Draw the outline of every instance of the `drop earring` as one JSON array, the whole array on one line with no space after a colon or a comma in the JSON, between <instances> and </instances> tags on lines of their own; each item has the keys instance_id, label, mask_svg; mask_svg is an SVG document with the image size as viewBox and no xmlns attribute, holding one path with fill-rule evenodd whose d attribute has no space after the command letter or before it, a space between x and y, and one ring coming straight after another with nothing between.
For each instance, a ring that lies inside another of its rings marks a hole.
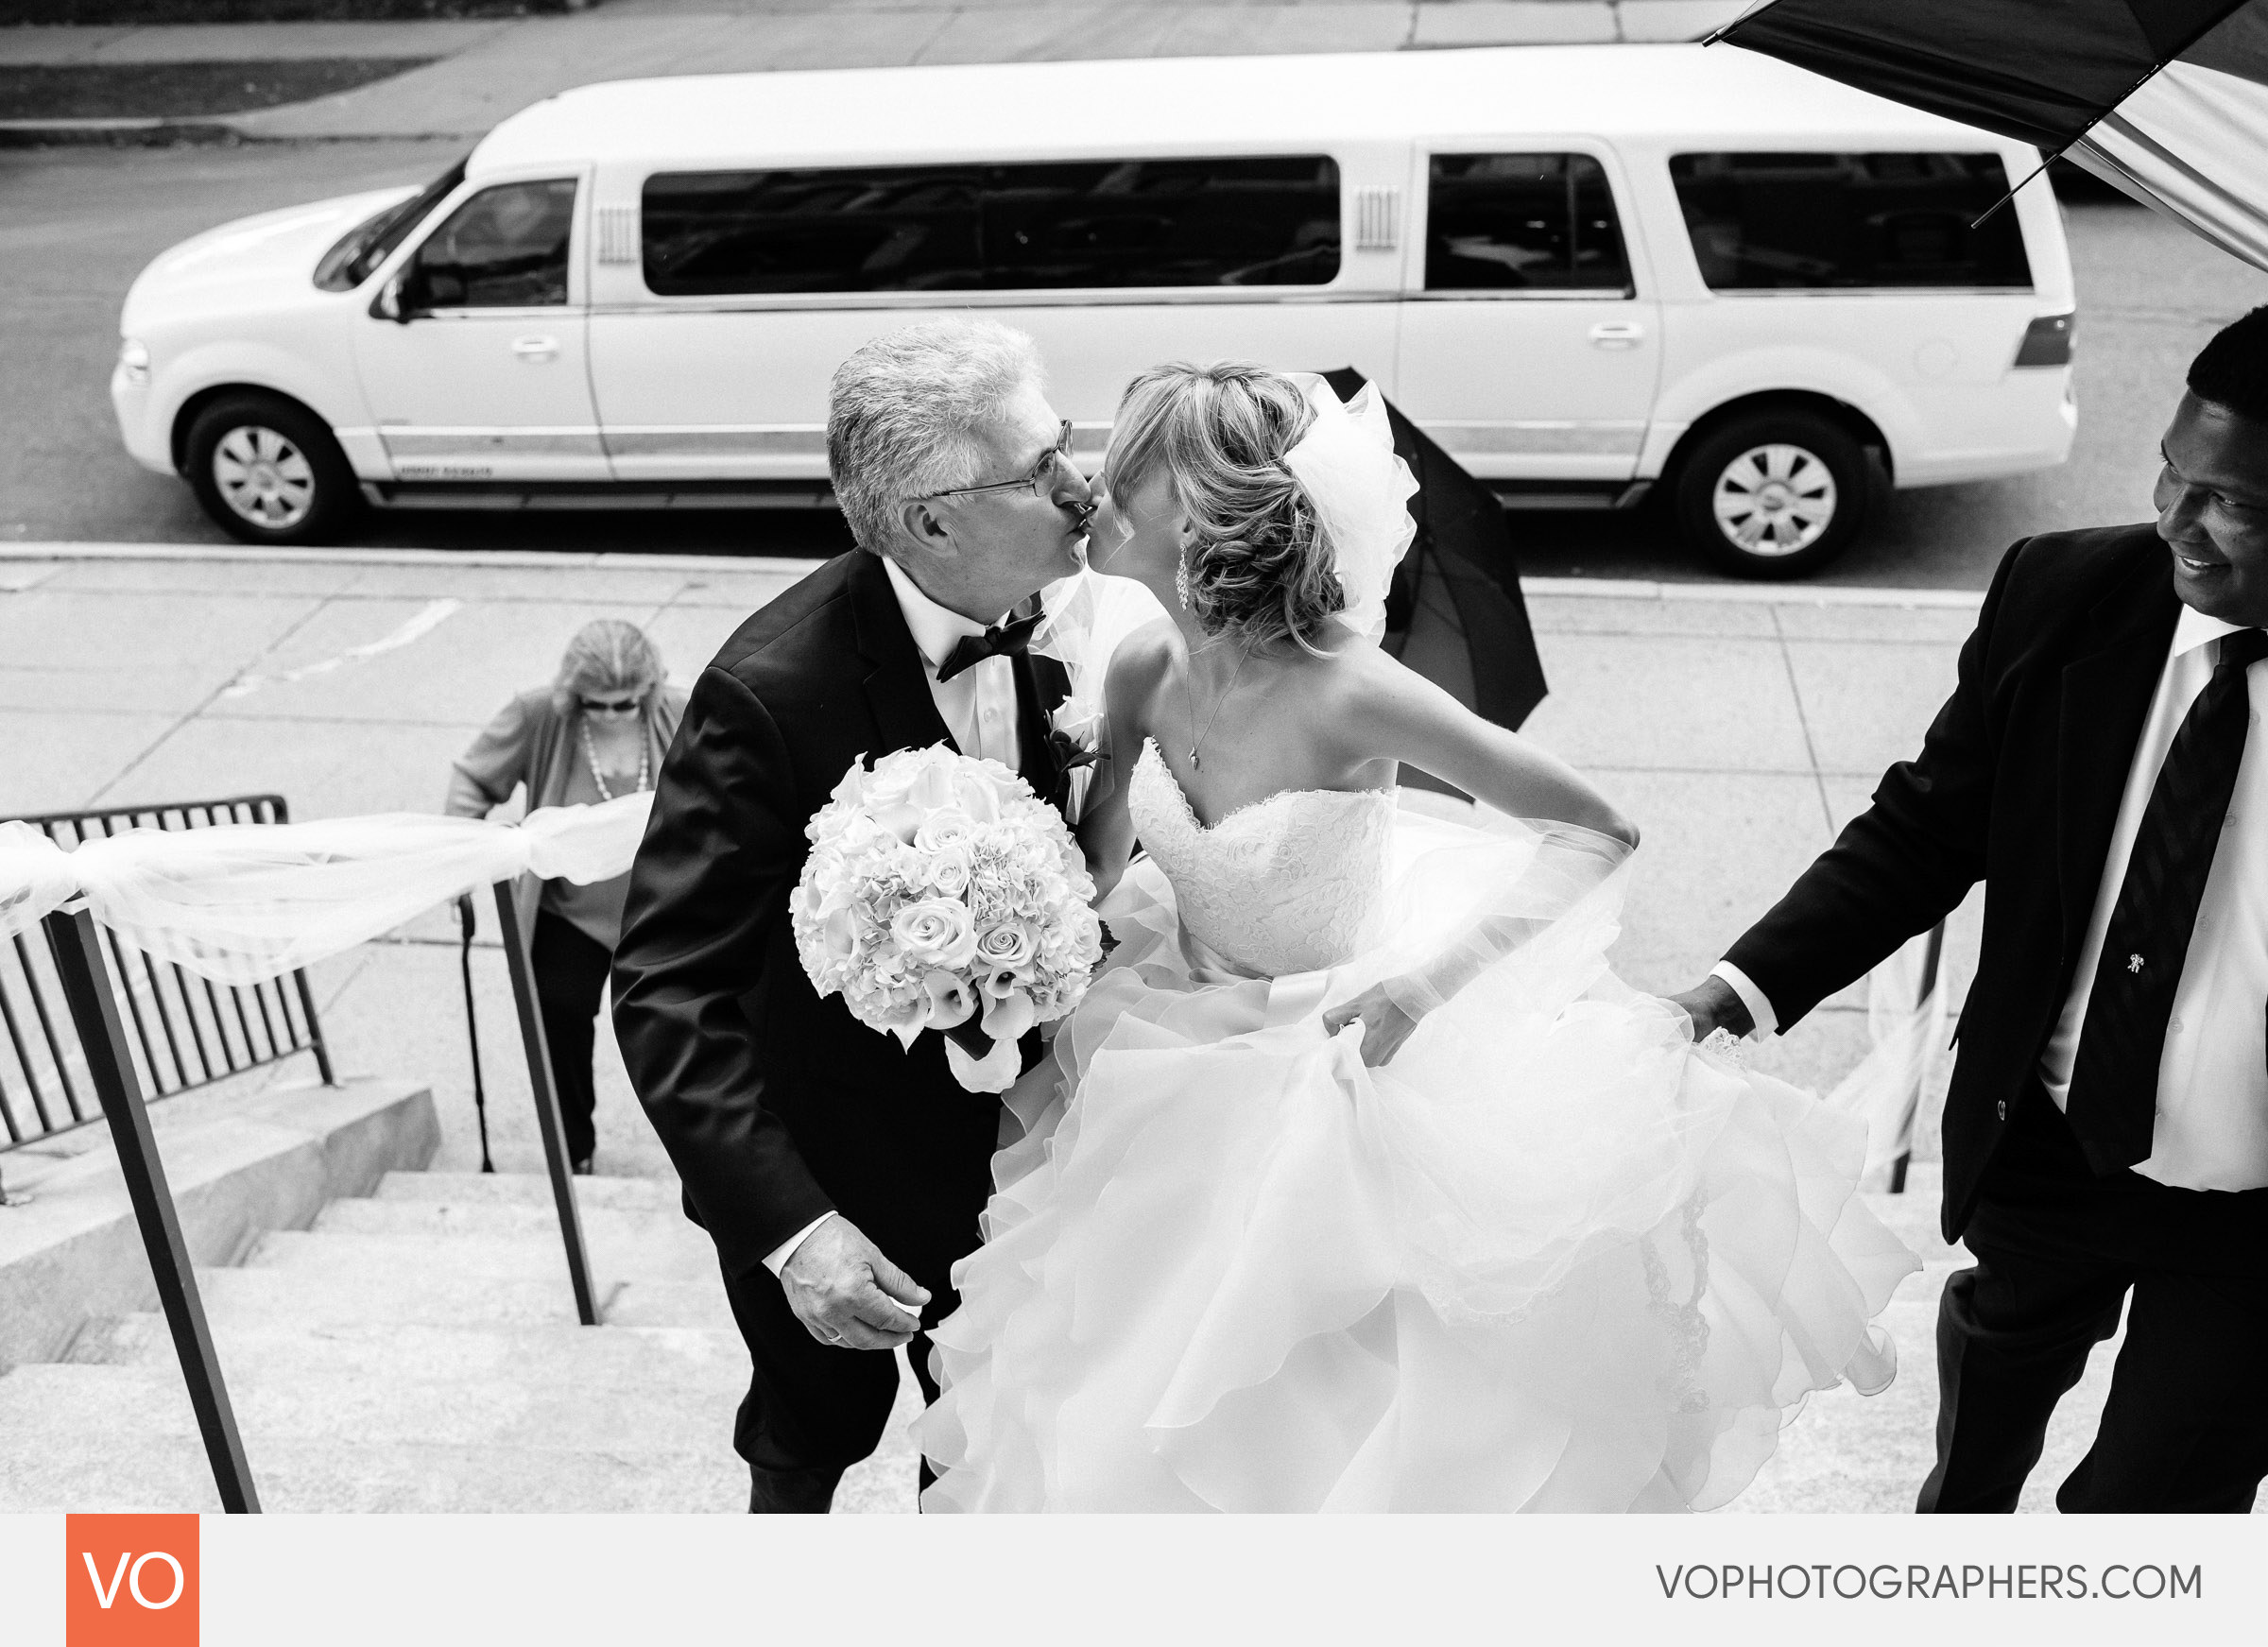
<instances>
[{"instance_id":1,"label":"drop earring","mask_svg":"<svg viewBox=\"0 0 2268 1647\"><path fill-rule=\"evenodd\" d=\"M1189 568L1190 555L1184 551L1177 558L1175 587L1178 601L1183 609L1189 609L1191 603L1190 575Z\"/></svg>"}]
</instances>

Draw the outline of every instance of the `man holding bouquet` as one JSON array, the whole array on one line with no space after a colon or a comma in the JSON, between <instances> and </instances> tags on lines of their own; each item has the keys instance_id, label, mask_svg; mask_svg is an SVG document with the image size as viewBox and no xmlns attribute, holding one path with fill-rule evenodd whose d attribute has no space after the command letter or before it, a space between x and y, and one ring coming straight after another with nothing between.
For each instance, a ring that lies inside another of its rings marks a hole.
<instances>
[{"instance_id":1,"label":"man holding bouquet","mask_svg":"<svg viewBox=\"0 0 2268 1647\"><path fill-rule=\"evenodd\" d=\"M715 1240L728 1294L754 1365L734 1444L750 1467L752 1511L826 1511L841 1472L874 1449L896 1397L895 1347L912 1342L915 1370L933 1399L921 1330L952 1312L951 1266L977 1244L1001 1105L954 1079L940 1035L919 1034L906 1046L859 1021L840 996L819 997L799 959L790 902L810 849L805 829L855 763L941 744L1020 772L1040 798L1060 802L1068 772L1049 720L1069 687L1061 663L1028 650L1041 588L1079 570L1092 501L1070 456L1070 427L1047 404L1032 341L988 321L941 320L906 328L863 346L834 374L829 412L830 473L859 548L826 564L743 624L699 678L661 772L652 819L634 868L612 977L615 1026L631 1079L685 1186L687 1213Z\"/></svg>"}]
</instances>

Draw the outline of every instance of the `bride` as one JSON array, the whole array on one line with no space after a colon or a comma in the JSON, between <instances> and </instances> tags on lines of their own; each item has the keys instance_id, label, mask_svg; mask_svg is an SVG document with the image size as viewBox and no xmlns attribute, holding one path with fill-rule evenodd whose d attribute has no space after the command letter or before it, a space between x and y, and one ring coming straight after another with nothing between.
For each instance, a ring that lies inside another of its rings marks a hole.
<instances>
[{"instance_id":1,"label":"bride","mask_svg":"<svg viewBox=\"0 0 2268 1647\"><path fill-rule=\"evenodd\" d=\"M1134 381L1120 409L1092 537L1092 569L1141 582L1166 613L1116 643L1098 617L1087 667L1103 670L1112 787L1079 826L1117 948L1043 1063L1008 1099L1028 1131L997 1158L984 1245L954 1268L961 1307L933 1333L942 1393L918 1432L937 1478L922 1506L949 1510L1675 1510L1723 1505L1746 1485L1808 1393L1847 1380L1871 1394L1890 1381L1889 1341L1871 1322L1916 1261L1856 1199L1864 1124L1692 1043L1685 1015L1618 982L1606 963L1638 832L1564 763L1469 712L1381 650L1385 586L1410 538L1409 479L1370 390L1346 408L1321 381L1226 365L1160 367ZM1401 763L1455 784L1484 804L1464 814L1395 787ZM1112 578L1089 578L1091 598L1111 607Z\"/></svg>"}]
</instances>

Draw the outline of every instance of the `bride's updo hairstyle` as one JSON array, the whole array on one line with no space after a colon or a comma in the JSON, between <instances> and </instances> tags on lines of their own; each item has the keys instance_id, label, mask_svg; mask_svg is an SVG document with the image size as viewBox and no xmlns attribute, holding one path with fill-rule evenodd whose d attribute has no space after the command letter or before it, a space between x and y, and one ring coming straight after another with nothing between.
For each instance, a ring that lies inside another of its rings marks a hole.
<instances>
[{"instance_id":1,"label":"bride's updo hairstyle","mask_svg":"<svg viewBox=\"0 0 2268 1647\"><path fill-rule=\"evenodd\" d=\"M1188 562L1189 606L1206 632L1256 647L1287 641L1314 653L1328 619L1346 605L1331 552L1311 502L1283 460L1316 415L1294 381L1256 366L1233 362L1201 366L1177 362L1150 369L1131 381L1116 416L1110 479L1113 488L1130 488L1160 472L1196 529Z\"/></svg>"}]
</instances>

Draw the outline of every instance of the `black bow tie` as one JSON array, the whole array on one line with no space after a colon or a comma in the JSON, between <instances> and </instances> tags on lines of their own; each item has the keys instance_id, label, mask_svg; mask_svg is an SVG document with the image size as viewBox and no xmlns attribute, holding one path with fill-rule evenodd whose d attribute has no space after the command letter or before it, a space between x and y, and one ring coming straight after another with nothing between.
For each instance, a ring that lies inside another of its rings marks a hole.
<instances>
[{"instance_id":1,"label":"black bow tie","mask_svg":"<svg viewBox=\"0 0 2268 1647\"><path fill-rule=\"evenodd\" d=\"M1026 651L1033 634L1044 614L1036 610L1031 615L988 628L979 636L962 637L936 673L936 680L941 683L988 658L994 656L1021 656Z\"/></svg>"}]
</instances>

